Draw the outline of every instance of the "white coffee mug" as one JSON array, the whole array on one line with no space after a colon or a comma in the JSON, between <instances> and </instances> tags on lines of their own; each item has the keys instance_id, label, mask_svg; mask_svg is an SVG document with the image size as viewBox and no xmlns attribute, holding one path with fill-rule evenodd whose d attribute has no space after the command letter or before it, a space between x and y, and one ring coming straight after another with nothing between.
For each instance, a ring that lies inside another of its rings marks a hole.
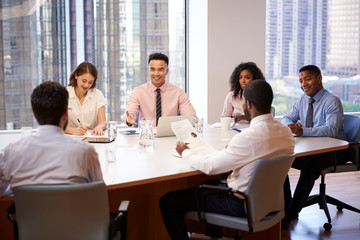
<instances>
[{"instance_id":1,"label":"white coffee mug","mask_svg":"<svg viewBox=\"0 0 360 240\"><path fill-rule=\"evenodd\" d=\"M230 128L230 124L232 119L231 117L222 117L221 120L221 125L223 130L228 130Z\"/></svg>"}]
</instances>

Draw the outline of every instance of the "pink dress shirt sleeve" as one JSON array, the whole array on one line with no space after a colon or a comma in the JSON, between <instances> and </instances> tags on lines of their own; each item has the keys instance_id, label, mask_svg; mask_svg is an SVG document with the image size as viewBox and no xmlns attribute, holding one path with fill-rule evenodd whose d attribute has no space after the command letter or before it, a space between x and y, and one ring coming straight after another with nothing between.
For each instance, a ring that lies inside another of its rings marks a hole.
<instances>
[{"instance_id":1,"label":"pink dress shirt sleeve","mask_svg":"<svg viewBox=\"0 0 360 240\"><path fill-rule=\"evenodd\" d=\"M243 101L244 98L238 98L234 99L233 96L233 92L229 92L225 99L224 106L222 114L222 117L231 117L238 113L242 115L244 114Z\"/></svg>"},{"instance_id":2,"label":"pink dress shirt sleeve","mask_svg":"<svg viewBox=\"0 0 360 240\"><path fill-rule=\"evenodd\" d=\"M231 92L229 92L226 97L224 103L224 105L221 117L232 117L234 108L233 109L232 101L233 93Z\"/></svg>"},{"instance_id":3,"label":"pink dress shirt sleeve","mask_svg":"<svg viewBox=\"0 0 360 240\"><path fill-rule=\"evenodd\" d=\"M194 119L197 119L196 112L189 99L185 92L183 90L179 89L180 91L178 99L179 99L179 107L180 115L190 115L194 116Z\"/></svg>"}]
</instances>

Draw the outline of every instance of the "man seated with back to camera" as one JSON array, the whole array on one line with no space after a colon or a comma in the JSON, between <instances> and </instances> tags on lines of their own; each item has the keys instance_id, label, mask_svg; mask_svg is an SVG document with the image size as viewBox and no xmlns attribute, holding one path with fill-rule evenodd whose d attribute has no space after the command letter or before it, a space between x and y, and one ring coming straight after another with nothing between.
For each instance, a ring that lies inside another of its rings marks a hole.
<instances>
[{"instance_id":1,"label":"man seated with back to camera","mask_svg":"<svg viewBox=\"0 0 360 240\"><path fill-rule=\"evenodd\" d=\"M300 137L330 137L345 140L345 136L343 126L343 110L341 102L337 97L323 88L321 71L316 65L308 65L303 67L299 71L299 78L300 86L304 93L298 101L294 105L292 109L282 118L282 122L290 128L293 134ZM316 179L318 179L322 171L333 164L333 152L300 157L296 157L292 165L292 167L301 171L300 176L293 197L291 197L291 192L289 178L287 177L284 185L285 205L286 216L282 223L282 229L288 228L291 220L297 218L312 189ZM336 157L337 161L342 162L345 158L346 150L336 151ZM312 106L313 111L308 114L308 110Z\"/></svg>"},{"instance_id":2,"label":"man seated with back to camera","mask_svg":"<svg viewBox=\"0 0 360 240\"><path fill-rule=\"evenodd\" d=\"M221 151L204 155L196 153L182 142L177 143L176 150L183 158L187 160L192 167L209 175L213 175L232 171L225 184L217 180L210 184L223 185L239 191L246 192L247 186L255 166L258 160L275 158L291 154L293 153L295 144L293 136L289 128L278 121L274 119L270 111L273 98L273 93L271 87L266 81L260 80L254 80L246 85L244 92L244 112L247 118L250 122L250 127L235 135L230 141L227 147ZM168 193L161 198L159 203L164 223L172 240L189 239L184 218L184 216L188 211L197 210L195 195L195 189L193 188ZM232 195L225 196L217 193L213 193L209 190L206 194L200 194L199 198L200 210L229 215L242 217L246 216L244 204L243 200ZM206 234L215 237L221 237L222 234L221 227L207 224Z\"/></svg>"},{"instance_id":3,"label":"man seated with back to camera","mask_svg":"<svg viewBox=\"0 0 360 240\"><path fill-rule=\"evenodd\" d=\"M89 143L70 138L64 134L68 120L68 102L69 94L65 87L56 82L48 81L41 84L34 89L31 96L31 104L34 116L40 125L36 134L24 138L16 142L10 144L4 149L0 151L0 196L11 194L14 187L33 184L80 184L92 182L103 181L103 178L98 158L98 155L93 146ZM114 233L118 231L123 223L119 222L114 228ZM112 219L118 214L110 213Z\"/></svg>"}]
</instances>

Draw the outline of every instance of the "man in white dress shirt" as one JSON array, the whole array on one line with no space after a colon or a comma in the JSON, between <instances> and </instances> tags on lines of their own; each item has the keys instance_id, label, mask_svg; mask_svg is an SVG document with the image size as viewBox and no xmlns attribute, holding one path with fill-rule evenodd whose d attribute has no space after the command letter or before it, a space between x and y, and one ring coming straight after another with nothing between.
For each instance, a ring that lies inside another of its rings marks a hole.
<instances>
[{"instance_id":1,"label":"man in white dress shirt","mask_svg":"<svg viewBox=\"0 0 360 240\"><path fill-rule=\"evenodd\" d=\"M92 145L81 141L72 139L64 134L64 130L67 126L68 112L68 100L69 96L66 88L55 82L49 81L41 84L33 90L31 97L31 104L34 115L40 126L37 133L10 144L0 152L0 196L10 194L12 188L23 185L34 184L53 184L76 183L83 183L99 181L103 181L98 155Z\"/></svg>"},{"instance_id":2,"label":"man in white dress shirt","mask_svg":"<svg viewBox=\"0 0 360 240\"><path fill-rule=\"evenodd\" d=\"M244 93L244 111L247 118L250 122L250 127L235 135L230 141L227 147L221 151L209 154L199 154L193 151L182 142L178 142L176 149L179 154L190 163L192 167L210 175L231 172L225 185L235 190L245 192L256 163L260 159L268 159L293 154L295 143L292 133L285 125L274 119L270 111L273 98L273 93L271 87L266 81L260 80L254 80L246 85ZM189 211L197 209L195 198L194 189L187 189L168 193L160 199L160 207L162 214L163 220L171 239L189 239L187 233L184 219L184 215ZM199 201L200 209L205 211L243 217L246 216L243 200L231 195L223 195L216 193L208 192L205 194L199 194ZM206 234L215 237L221 237L221 228L208 224ZM221 185L220 181L212 184L216 184Z\"/></svg>"}]
</instances>

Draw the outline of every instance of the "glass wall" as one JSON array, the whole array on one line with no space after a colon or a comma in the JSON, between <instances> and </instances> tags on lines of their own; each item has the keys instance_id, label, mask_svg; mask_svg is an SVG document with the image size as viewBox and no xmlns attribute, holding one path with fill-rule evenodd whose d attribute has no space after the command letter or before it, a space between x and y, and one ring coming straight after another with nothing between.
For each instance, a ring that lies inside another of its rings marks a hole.
<instances>
[{"instance_id":1,"label":"glass wall","mask_svg":"<svg viewBox=\"0 0 360 240\"><path fill-rule=\"evenodd\" d=\"M82 61L90 61L98 68L98 76L97 87L102 91L108 102L106 109L107 119L121 121L121 116L125 110L129 94L136 86L146 82L148 78L147 61L148 55L154 52L161 52L167 54L170 59L168 81L185 89L185 1L173 0L89 0L85 1L67 0L36 1L18 0L1 0L0 5L1 14L0 25L0 92L0 129L15 129L25 126L37 126L32 114L30 100L32 89L42 82L49 80L57 81L66 87L71 71Z\"/></svg>"},{"instance_id":2,"label":"glass wall","mask_svg":"<svg viewBox=\"0 0 360 240\"><path fill-rule=\"evenodd\" d=\"M360 0L300 0L296 1L288 0L267 0L266 5L266 78L272 84L275 95L274 104L276 111L276 115L283 115L291 108L293 104L302 94L298 78L298 71L302 66L312 64L317 66L322 70L324 88L330 91L341 99L345 112L360 112L360 58Z\"/></svg>"}]
</instances>

